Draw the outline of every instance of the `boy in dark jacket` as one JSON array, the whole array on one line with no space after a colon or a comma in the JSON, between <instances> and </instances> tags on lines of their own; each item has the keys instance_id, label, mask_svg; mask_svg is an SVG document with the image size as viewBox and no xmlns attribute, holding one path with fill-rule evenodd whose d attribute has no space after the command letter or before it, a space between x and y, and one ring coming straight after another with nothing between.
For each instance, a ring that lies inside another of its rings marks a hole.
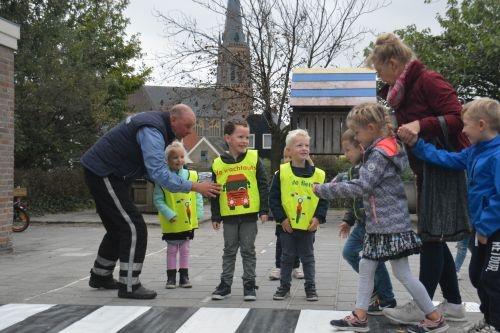
<instances>
[{"instance_id":1,"label":"boy in dark jacket","mask_svg":"<svg viewBox=\"0 0 500 333\"><path fill-rule=\"evenodd\" d=\"M229 147L228 151L215 159L212 165L212 179L223 187L220 195L211 200L212 223L214 230L219 230L221 222L223 223L224 247L221 281L212 295L212 299L220 300L230 296L237 252L239 247L242 258L243 270L244 301L256 301L255 269L256 265L255 240L257 233L257 215L264 223L268 218L268 182L266 172L256 150L247 150L249 142L249 128L247 122L243 119L234 119L226 122L224 129L224 138Z\"/></svg>"},{"instance_id":2,"label":"boy in dark jacket","mask_svg":"<svg viewBox=\"0 0 500 333\"><path fill-rule=\"evenodd\" d=\"M328 207L328 202L316 197L312 191L312 184L317 183L324 183L325 177L324 171L311 165L307 162L309 155L309 144L310 138L306 130L298 129L289 132L286 139L286 148L291 158L291 162L280 165L280 169L273 177L269 199L271 210L277 222L281 224L284 232L280 235L282 250L280 280L280 285L273 296L273 300L282 300L288 296L291 284L291 275L295 257L299 257L303 267L305 282L306 301L318 301L315 284L314 235L320 223L324 223Z\"/></svg>"},{"instance_id":3,"label":"boy in dark jacket","mask_svg":"<svg viewBox=\"0 0 500 333\"><path fill-rule=\"evenodd\" d=\"M484 320L470 328L471 332L480 331L489 325L493 326L496 331L500 331L500 275L499 267L500 257L500 107L498 101L487 98L481 98L468 103L464 107L462 114L464 125L463 131L473 145L457 153L438 149L434 146L419 139L417 133L401 128L397 133L408 145L413 146L412 151L418 158L440 166L456 170L467 170L469 215L476 233L476 240L472 250L472 256L469 269L470 278L472 283L477 290L481 303L480 309L484 316Z\"/></svg>"}]
</instances>

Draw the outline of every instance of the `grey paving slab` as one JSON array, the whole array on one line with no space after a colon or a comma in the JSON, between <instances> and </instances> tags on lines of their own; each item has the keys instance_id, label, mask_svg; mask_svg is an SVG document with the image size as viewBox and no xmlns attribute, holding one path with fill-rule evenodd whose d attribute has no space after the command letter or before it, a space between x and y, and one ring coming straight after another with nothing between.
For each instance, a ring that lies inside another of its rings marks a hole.
<instances>
[{"instance_id":1,"label":"grey paving slab","mask_svg":"<svg viewBox=\"0 0 500 333\"><path fill-rule=\"evenodd\" d=\"M70 214L52 218L52 222L31 225L25 232L13 235L14 253L0 255L0 303L34 303L100 305L136 305L186 307L232 307L274 309L302 309L351 310L355 301L357 285L357 275L342 258L341 252L344 241L338 238L337 224L343 212L330 210L326 225L322 225L316 236L315 248L316 256L317 286L320 299L315 303L306 301L302 281L293 279L291 299L279 302L271 299L279 281L269 281L268 274L274 263L275 238L274 233L274 223L259 224L259 230L256 241L258 297L256 302L243 302L241 257L237 259L232 298L220 301L212 301L209 296L219 282L223 244L222 233L212 230L210 223L202 223L191 244L190 273L193 289L164 290L166 278L166 243L162 242L160 227L153 223L149 224L148 247L141 280L146 286L159 292L157 299L149 301L133 301L116 298L116 291L94 290L88 287L88 274L104 231L100 224L89 219L76 224L81 217L70 218ZM464 301L478 302L477 293L467 279L459 281ZM401 284L392 278L399 304L409 300L409 296ZM414 275L418 276L418 256L411 256L410 262ZM434 298L438 301L442 299L439 289ZM153 220L157 216L145 216ZM449 247L455 252L453 244ZM468 265L468 256L464 265Z\"/></svg>"}]
</instances>

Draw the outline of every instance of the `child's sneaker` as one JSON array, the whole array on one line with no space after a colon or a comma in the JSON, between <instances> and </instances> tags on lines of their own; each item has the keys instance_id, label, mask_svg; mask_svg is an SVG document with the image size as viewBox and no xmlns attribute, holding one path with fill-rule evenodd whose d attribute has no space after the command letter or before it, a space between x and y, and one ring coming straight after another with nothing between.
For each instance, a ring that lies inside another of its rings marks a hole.
<instances>
[{"instance_id":1,"label":"child's sneaker","mask_svg":"<svg viewBox=\"0 0 500 333\"><path fill-rule=\"evenodd\" d=\"M222 300L226 298L227 297L231 296L231 286L222 281L221 282L217 287L216 289L212 294L212 299L215 300Z\"/></svg>"},{"instance_id":2,"label":"child's sneaker","mask_svg":"<svg viewBox=\"0 0 500 333\"><path fill-rule=\"evenodd\" d=\"M188 269L186 268L180 268L179 271L179 286L182 288L192 288L192 284L190 282L189 278Z\"/></svg>"},{"instance_id":3,"label":"child's sneaker","mask_svg":"<svg viewBox=\"0 0 500 333\"><path fill-rule=\"evenodd\" d=\"M354 311L349 315L344 318L340 320L334 320L330 321L331 325L338 330L343 331L366 332L370 331L369 330L368 322L367 318L364 320L360 320L357 316Z\"/></svg>"},{"instance_id":4,"label":"child's sneaker","mask_svg":"<svg viewBox=\"0 0 500 333\"><path fill-rule=\"evenodd\" d=\"M395 308L397 304L395 299L394 299L387 301L381 301L377 298L370 304L367 313L371 315L383 315L382 310L386 308Z\"/></svg>"},{"instance_id":5,"label":"child's sneaker","mask_svg":"<svg viewBox=\"0 0 500 333\"><path fill-rule=\"evenodd\" d=\"M410 327L406 330L410 333L425 333L432 332L434 333L445 332L449 329L449 325L445 322L444 316L441 316L439 320L435 321L426 318L419 324L415 326Z\"/></svg>"},{"instance_id":6,"label":"child's sneaker","mask_svg":"<svg viewBox=\"0 0 500 333\"><path fill-rule=\"evenodd\" d=\"M279 280L281 276L280 275L280 268L272 268L269 275L269 279L272 280Z\"/></svg>"},{"instance_id":7,"label":"child's sneaker","mask_svg":"<svg viewBox=\"0 0 500 333\"><path fill-rule=\"evenodd\" d=\"M246 282L245 282L243 288L244 286L243 294L244 292L244 300L247 301L255 301L256 299L256 291L254 290L258 289L258 286L255 285L255 281L248 281Z\"/></svg>"},{"instance_id":8,"label":"child's sneaker","mask_svg":"<svg viewBox=\"0 0 500 333\"><path fill-rule=\"evenodd\" d=\"M442 301L437 307L437 310L449 321L453 321L462 322L467 321L465 308L464 304L454 304L450 303L446 300Z\"/></svg>"},{"instance_id":9,"label":"child's sneaker","mask_svg":"<svg viewBox=\"0 0 500 333\"><path fill-rule=\"evenodd\" d=\"M307 301L318 301L318 296L315 287L308 287L310 288L305 288L306 298Z\"/></svg>"},{"instance_id":10,"label":"child's sneaker","mask_svg":"<svg viewBox=\"0 0 500 333\"><path fill-rule=\"evenodd\" d=\"M382 314L387 317L390 321L398 324L413 325L418 325L421 321L425 319L425 315L422 311L413 300L400 307L392 308L386 308L382 310Z\"/></svg>"},{"instance_id":11,"label":"child's sneaker","mask_svg":"<svg viewBox=\"0 0 500 333\"><path fill-rule=\"evenodd\" d=\"M282 300L290 296L289 289L290 291L290 288L282 285L280 285L273 296L273 300Z\"/></svg>"},{"instance_id":12,"label":"child's sneaker","mask_svg":"<svg viewBox=\"0 0 500 333\"><path fill-rule=\"evenodd\" d=\"M303 271L299 266L298 268L294 268L292 271L292 274L293 278L300 279L304 279L304 275Z\"/></svg>"}]
</instances>

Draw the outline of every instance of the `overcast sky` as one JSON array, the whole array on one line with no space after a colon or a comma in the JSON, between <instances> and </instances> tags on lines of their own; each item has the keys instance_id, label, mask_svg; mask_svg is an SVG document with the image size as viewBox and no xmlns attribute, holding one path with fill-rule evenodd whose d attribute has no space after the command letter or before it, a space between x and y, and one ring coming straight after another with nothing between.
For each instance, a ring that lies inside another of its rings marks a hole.
<instances>
[{"instance_id":1,"label":"overcast sky","mask_svg":"<svg viewBox=\"0 0 500 333\"><path fill-rule=\"evenodd\" d=\"M162 70L158 64L157 57L168 48L167 40L163 37L163 25L155 15L156 10L166 14L173 11L180 11L196 19L201 27L206 28L214 27L224 22L222 17L215 17L204 9L188 0L131 0L125 14L131 20L127 32L131 34L139 33L143 51L145 53L144 60L147 65L153 68L153 75L148 84L165 85L178 85L178 82L169 82L161 79ZM431 4L425 4L423 0L392 0L390 5L375 12L362 17L358 22L359 26L372 29L378 33L392 31L414 23L418 29L429 28L435 34L441 31L440 27L436 19L438 13L445 14L447 0L433 0ZM350 66L349 60L339 58L334 64L340 66ZM370 41L374 40L374 36L368 36L359 48L361 50L368 45ZM362 59L357 59L356 64Z\"/></svg>"}]
</instances>

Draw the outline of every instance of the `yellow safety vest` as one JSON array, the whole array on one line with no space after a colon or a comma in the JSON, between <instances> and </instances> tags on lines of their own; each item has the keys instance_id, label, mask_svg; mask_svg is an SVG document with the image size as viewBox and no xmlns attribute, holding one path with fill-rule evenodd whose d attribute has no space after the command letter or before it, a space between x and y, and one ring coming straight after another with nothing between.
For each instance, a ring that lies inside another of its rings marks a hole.
<instances>
[{"instance_id":1,"label":"yellow safety vest","mask_svg":"<svg viewBox=\"0 0 500 333\"><path fill-rule=\"evenodd\" d=\"M176 213L176 222L172 223L163 215L159 212L159 217L162 233L178 233L192 230L198 228L197 206L196 203L196 192L192 191L187 193L178 192L174 193L162 188L164 194L166 205ZM197 172L193 170L189 170L188 180L195 182L199 181Z\"/></svg>"},{"instance_id":2,"label":"yellow safety vest","mask_svg":"<svg viewBox=\"0 0 500 333\"><path fill-rule=\"evenodd\" d=\"M255 150L247 150L245 158L241 161L237 163L231 164L224 163L220 156L213 161L212 169L216 176L216 183L222 184L222 190L219 196L220 216L229 216L260 212L260 199L256 176L256 171L258 159L258 152Z\"/></svg>"},{"instance_id":3,"label":"yellow safety vest","mask_svg":"<svg viewBox=\"0 0 500 333\"><path fill-rule=\"evenodd\" d=\"M313 183L324 183L325 177L325 172L315 166L315 173L309 177L299 177L294 175L291 167L291 163L280 164L280 181L281 199L282 205L293 229L303 230L307 230L314 215L319 199L313 192L312 187Z\"/></svg>"}]
</instances>

